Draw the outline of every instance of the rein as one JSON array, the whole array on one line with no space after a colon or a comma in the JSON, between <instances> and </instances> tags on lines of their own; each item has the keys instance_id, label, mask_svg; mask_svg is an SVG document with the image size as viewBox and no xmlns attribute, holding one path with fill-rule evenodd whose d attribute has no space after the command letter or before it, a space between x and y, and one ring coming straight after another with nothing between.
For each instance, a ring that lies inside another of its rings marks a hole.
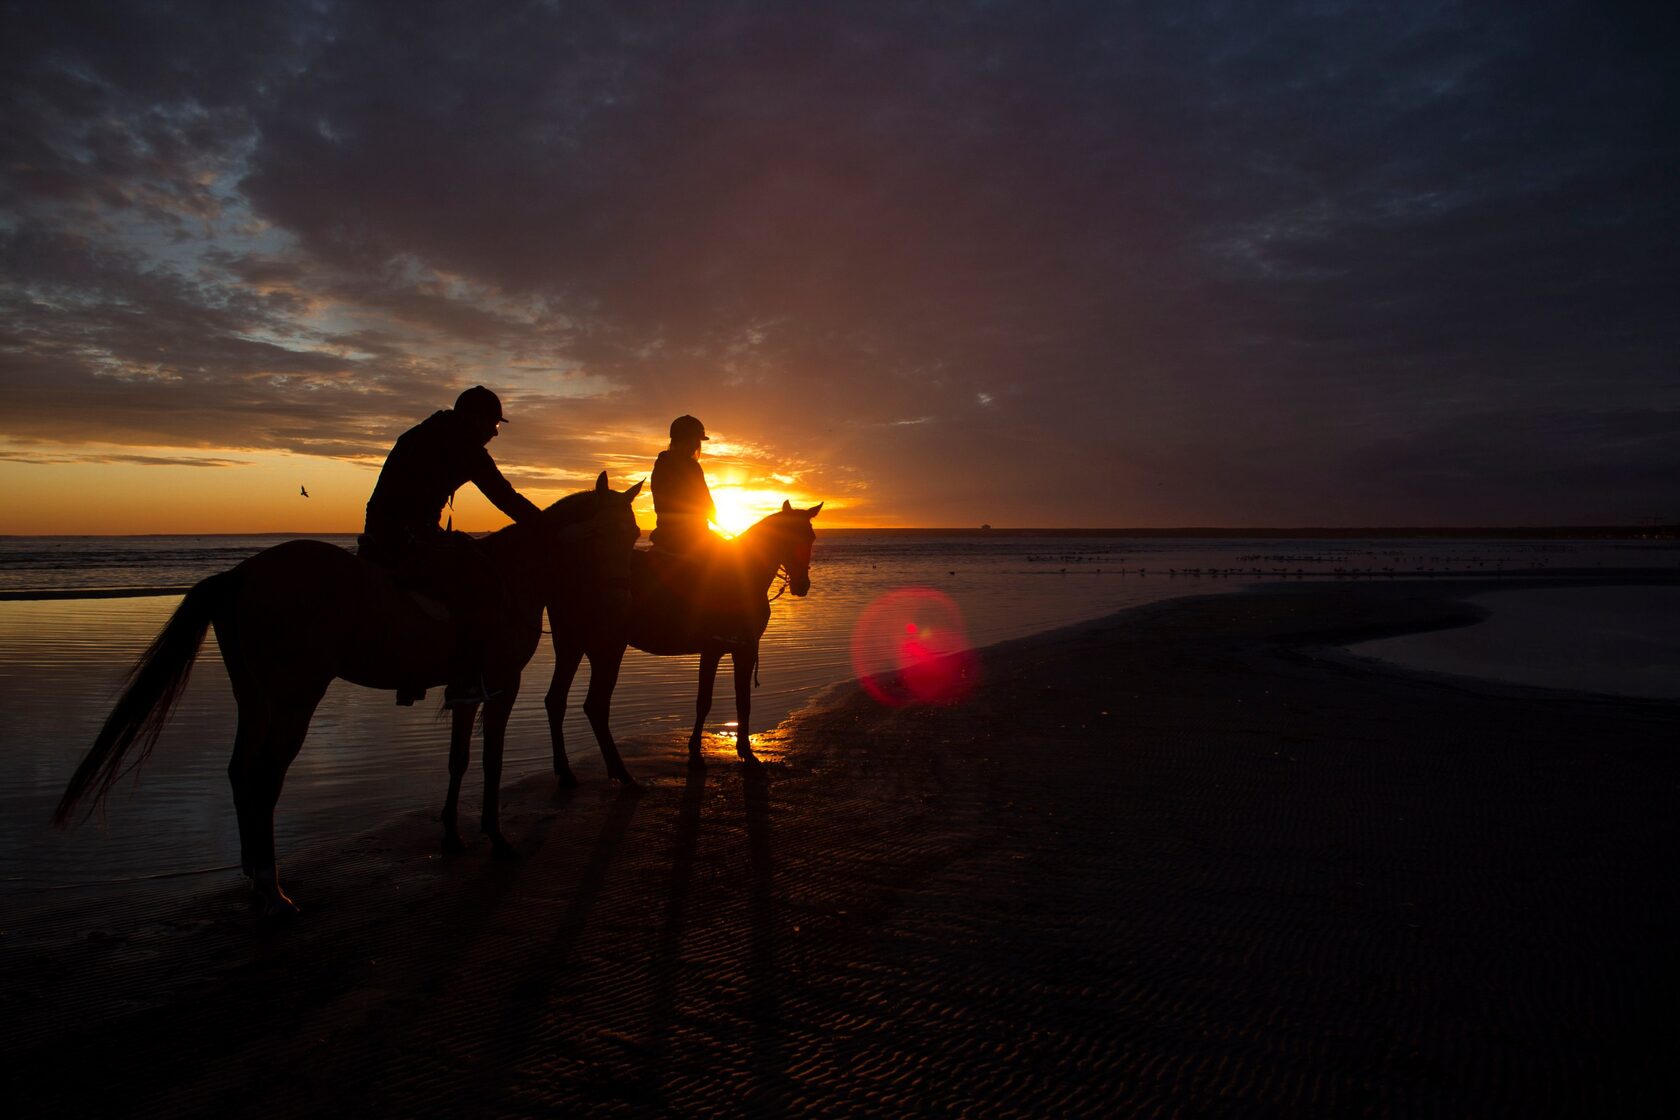
<instances>
[{"instance_id":1,"label":"rein","mask_svg":"<svg viewBox=\"0 0 1680 1120\"><path fill-rule=\"evenodd\" d=\"M790 584L790 578L785 563L778 563L776 571L772 577L772 581L779 577L781 581L781 585L774 595L770 596L768 602L773 603L788 591ZM760 687L759 671L762 665L762 651L754 662L753 684L755 688Z\"/></svg>"}]
</instances>

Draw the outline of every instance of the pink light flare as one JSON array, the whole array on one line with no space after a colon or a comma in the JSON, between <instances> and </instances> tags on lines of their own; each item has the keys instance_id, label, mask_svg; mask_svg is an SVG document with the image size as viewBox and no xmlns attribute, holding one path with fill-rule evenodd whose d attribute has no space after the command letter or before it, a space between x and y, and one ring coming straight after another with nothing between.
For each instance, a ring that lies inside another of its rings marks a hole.
<instances>
[{"instance_id":1,"label":"pink light flare","mask_svg":"<svg viewBox=\"0 0 1680 1120\"><path fill-rule=\"evenodd\" d=\"M885 593L863 610L852 632L851 650L854 672L867 693L883 705L896 707L914 704L954 704L966 696L978 682L979 662L968 642L962 612L950 597L931 588L907 587Z\"/></svg>"}]
</instances>

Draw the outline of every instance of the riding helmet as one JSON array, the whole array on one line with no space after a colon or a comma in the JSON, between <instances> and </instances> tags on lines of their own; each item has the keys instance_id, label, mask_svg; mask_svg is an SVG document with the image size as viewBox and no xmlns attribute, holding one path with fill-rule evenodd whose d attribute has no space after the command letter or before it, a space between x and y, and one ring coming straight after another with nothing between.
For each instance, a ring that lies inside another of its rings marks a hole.
<instances>
[{"instance_id":1,"label":"riding helmet","mask_svg":"<svg viewBox=\"0 0 1680 1120\"><path fill-rule=\"evenodd\" d=\"M693 416L685 414L674 419L670 426L670 437L673 441L680 440L695 439L703 441L709 439L701 422Z\"/></svg>"},{"instance_id":2,"label":"riding helmet","mask_svg":"<svg viewBox=\"0 0 1680 1120\"><path fill-rule=\"evenodd\" d=\"M495 393L480 384L463 391L458 397L454 406L455 411L474 417L506 424L508 420L502 415L500 400Z\"/></svg>"}]
</instances>

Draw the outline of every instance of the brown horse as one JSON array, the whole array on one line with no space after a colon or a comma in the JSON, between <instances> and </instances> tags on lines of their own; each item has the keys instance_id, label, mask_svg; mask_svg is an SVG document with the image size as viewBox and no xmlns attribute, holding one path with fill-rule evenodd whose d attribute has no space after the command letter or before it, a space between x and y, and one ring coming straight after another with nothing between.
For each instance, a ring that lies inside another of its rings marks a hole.
<instances>
[{"instance_id":1,"label":"brown horse","mask_svg":"<svg viewBox=\"0 0 1680 1120\"><path fill-rule=\"evenodd\" d=\"M591 678L584 708L612 777L630 787L636 784L623 765L609 728L610 704L627 644L656 655L700 654L696 719L689 743L690 762L700 762L703 727L711 705L716 674L723 655L728 652L733 663L737 709L736 755L745 763L758 763L750 747L751 687L760 641L772 614L766 595L778 572L785 573L788 590L798 598L807 594L814 533L811 523L823 504L799 511L784 501L781 511L763 519L732 541L719 542L704 560L663 556L656 550L635 553L632 566L632 595L627 614L620 606L597 607L591 623L573 626L552 625L556 668L545 701L549 719L554 770L562 785L576 784L564 751L563 724L568 693L583 656L590 657ZM550 604L550 618L574 616L582 609L574 597Z\"/></svg>"},{"instance_id":2,"label":"brown horse","mask_svg":"<svg viewBox=\"0 0 1680 1120\"><path fill-rule=\"evenodd\" d=\"M146 761L185 685L206 630L213 625L239 711L229 775L239 824L243 867L264 910L274 915L297 911L278 883L272 820L286 771L301 747L316 707L335 677L380 690L445 684L456 630L395 585L386 571L326 542L299 540L275 546L195 585L131 672L130 682L63 795L52 821L63 826L90 791L92 809L121 775ZM630 505L641 485L622 493L611 491L603 471L594 489L565 497L534 519L508 527L478 542L502 584L503 602L490 628L483 678L492 695L484 720L483 830L501 855L512 850L500 833L498 795L505 731L522 670L540 641L542 608L561 584L601 587L624 584L637 531ZM443 814L446 847L461 848L454 812L473 722L456 713L451 746L451 780ZM125 765L125 756L138 743L138 754Z\"/></svg>"}]
</instances>

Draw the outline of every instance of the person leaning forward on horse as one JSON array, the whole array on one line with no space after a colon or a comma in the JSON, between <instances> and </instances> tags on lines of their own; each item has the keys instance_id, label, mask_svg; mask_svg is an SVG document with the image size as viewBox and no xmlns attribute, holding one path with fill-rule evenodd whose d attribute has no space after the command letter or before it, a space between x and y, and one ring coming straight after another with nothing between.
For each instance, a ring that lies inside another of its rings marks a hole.
<instances>
[{"instance_id":1,"label":"person leaning forward on horse","mask_svg":"<svg viewBox=\"0 0 1680 1120\"><path fill-rule=\"evenodd\" d=\"M439 525L443 510L460 486L471 481L498 509L518 523L539 516L540 508L517 492L501 474L487 448L504 419L497 395L481 385L462 391L451 410L439 410L401 436L389 452L366 510L366 523L357 554L391 570L400 585L443 598L455 620L457 635L444 701L446 705L479 703L486 699L481 680L488 630L500 598L494 574L471 536ZM410 703L423 688L399 691L398 703Z\"/></svg>"}]
</instances>

